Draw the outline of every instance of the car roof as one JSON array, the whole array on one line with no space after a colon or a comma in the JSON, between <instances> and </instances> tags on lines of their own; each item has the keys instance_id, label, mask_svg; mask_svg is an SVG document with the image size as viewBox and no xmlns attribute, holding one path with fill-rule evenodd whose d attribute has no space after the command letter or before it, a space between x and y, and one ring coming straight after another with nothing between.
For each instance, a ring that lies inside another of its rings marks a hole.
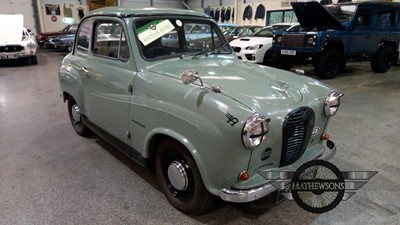
<instances>
[{"instance_id":1,"label":"car roof","mask_svg":"<svg viewBox=\"0 0 400 225\"><path fill-rule=\"evenodd\" d=\"M376 6L376 5L389 6L399 8L400 8L400 3L398 2L384 1L385 0L381 1L367 1L351 2L335 3L332 5L358 5L369 6L367 5Z\"/></svg>"},{"instance_id":2,"label":"car roof","mask_svg":"<svg viewBox=\"0 0 400 225\"><path fill-rule=\"evenodd\" d=\"M103 7L105 8L100 8L92 11L88 14L89 18L91 16L99 16L103 15L104 16L127 17L153 16L153 15L157 16L158 15L182 15L194 16L198 17L211 18L211 17L202 12L198 12L191 10L178 9L168 8L138 8L118 7Z\"/></svg>"}]
</instances>

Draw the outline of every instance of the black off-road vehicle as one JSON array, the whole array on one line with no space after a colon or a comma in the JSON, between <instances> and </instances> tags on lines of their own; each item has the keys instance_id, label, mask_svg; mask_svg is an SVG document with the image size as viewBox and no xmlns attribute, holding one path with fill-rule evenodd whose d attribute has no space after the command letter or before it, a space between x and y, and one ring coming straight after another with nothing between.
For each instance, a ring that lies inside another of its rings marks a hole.
<instances>
[{"instance_id":1,"label":"black off-road vehicle","mask_svg":"<svg viewBox=\"0 0 400 225\"><path fill-rule=\"evenodd\" d=\"M272 48L269 49L269 65L284 69L289 69L295 64L304 64L313 63L316 75L321 78L332 78L344 70L346 61L350 60L355 61L370 61L372 70L377 73L383 73L389 70L392 64L396 63L399 53L400 31L400 3L390 2L341 3L328 5L323 6L315 1L310 2L292 2L293 9L303 29L301 32L292 33L281 32L274 35Z\"/></svg>"}]
</instances>

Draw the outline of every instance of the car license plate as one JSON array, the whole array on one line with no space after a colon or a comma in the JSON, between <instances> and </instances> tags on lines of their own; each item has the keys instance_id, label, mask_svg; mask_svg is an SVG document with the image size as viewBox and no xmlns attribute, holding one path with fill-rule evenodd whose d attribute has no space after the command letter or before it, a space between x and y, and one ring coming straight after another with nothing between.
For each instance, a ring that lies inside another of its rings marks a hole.
<instances>
[{"instance_id":1,"label":"car license plate","mask_svg":"<svg viewBox=\"0 0 400 225\"><path fill-rule=\"evenodd\" d=\"M296 55L296 51L294 50L281 50L281 54L284 55L294 55L292 56Z\"/></svg>"},{"instance_id":2,"label":"car license plate","mask_svg":"<svg viewBox=\"0 0 400 225\"><path fill-rule=\"evenodd\" d=\"M4 56L0 56L0 59L15 59L19 57L16 55L2 55Z\"/></svg>"}]
</instances>

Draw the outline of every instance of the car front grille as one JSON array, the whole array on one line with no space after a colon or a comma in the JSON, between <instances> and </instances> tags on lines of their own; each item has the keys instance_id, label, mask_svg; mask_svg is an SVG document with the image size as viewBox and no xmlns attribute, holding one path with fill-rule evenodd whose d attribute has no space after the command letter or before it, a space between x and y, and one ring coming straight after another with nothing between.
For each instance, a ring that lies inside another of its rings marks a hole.
<instances>
[{"instance_id":1,"label":"car front grille","mask_svg":"<svg viewBox=\"0 0 400 225\"><path fill-rule=\"evenodd\" d=\"M5 46L0 46L0 52L18 52L23 50L24 48L23 46L19 45L9 45Z\"/></svg>"},{"instance_id":2,"label":"car front grille","mask_svg":"<svg viewBox=\"0 0 400 225\"><path fill-rule=\"evenodd\" d=\"M294 34L286 34L282 36L282 46L287 47L303 47L304 43L304 35Z\"/></svg>"},{"instance_id":3,"label":"car front grille","mask_svg":"<svg viewBox=\"0 0 400 225\"><path fill-rule=\"evenodd\" d=\"M300 107L293 111L288 114L283 124L283 133L282 148L280 166L284 166L289 165L293 163L302 156L308 144L311 137L313 128L315 123L315 115L312 109L307 107Z\"/></svg>"},{"instance_id":4,"label":"car front grille","mask_svg":"<svg viewBox=\"0 0 400 225\"><path fill-rule=\"evenodd\" d=\"M234 52L240 52L241 50L241 48L239 47L233 47Z\"/></svg>"}]
</instances>

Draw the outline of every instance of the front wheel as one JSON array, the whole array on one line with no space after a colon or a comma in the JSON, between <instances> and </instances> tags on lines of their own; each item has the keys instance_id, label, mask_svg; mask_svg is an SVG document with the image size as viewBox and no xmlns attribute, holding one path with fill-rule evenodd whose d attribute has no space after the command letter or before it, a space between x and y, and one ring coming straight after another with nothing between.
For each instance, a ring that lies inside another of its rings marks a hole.
<instances>
[{"instance_id":1,"label":"front wheel","mask_svg":"<svg viewBox=\"0 0 400 225\"><path fill-rule=\"evenodd\" d=\"M343 58L340 53L336 50L328 50L328 51L319 56L318 57L315 62L314 67L315 72L318 77L322 79L331 79L335 77L341 72L344 70L344 62Z\"/></svg>"},{"instance_id":2,"label":"front wheel","mask_svg":"<svg viewBox=\"0 0 400 225\"><path fill-rule=\"evenodd\" d=\"M186 148L174 140L166 139L159 146L156 155L156 170L158 183L169 201L174 207L183 212L189 214L199 214L207 210L210 206L214 199L214 196L210 194L204 185L199 171L194 160Z\"/></svg>"},{"instance_id":3,"label":"front wheel","mask_svg":"<svg viewBox=\"0 0 400 225\"><path fill-rule=\"evenodd\" d=\"M371 64L371 68L373 72L378 73L384 73L388 71L395 60L395 53L393 49L389 47L385 47L378 51L378 52L372 59Z\"/></svg>"},{"instance_id":4,"label":"front wheel","mask_svg":"<svg viewBox=\"0 0 400 225\"><path fill-rule=\"evenodd\" d=\"M84 123L82 119L82 115L80 114L80 110L78 105L75 100L71 97L67 99L68 111L68 112L71 123L76 133L81 136L87 136L90 134L90 130Z\"/></svg>"}]
</instances>

